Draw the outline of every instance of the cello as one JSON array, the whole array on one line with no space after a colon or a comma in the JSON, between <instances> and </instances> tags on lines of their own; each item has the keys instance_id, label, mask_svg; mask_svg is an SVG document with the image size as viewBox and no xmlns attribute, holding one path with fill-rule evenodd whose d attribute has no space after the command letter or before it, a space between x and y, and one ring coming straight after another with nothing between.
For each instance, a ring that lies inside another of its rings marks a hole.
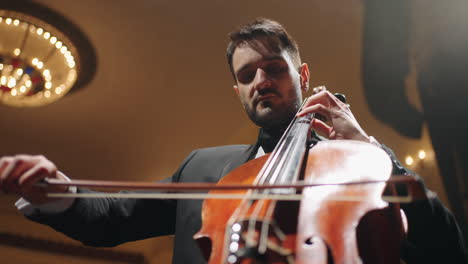
<instances>
[{"instance_id":1,"label":"cello","mask_svg":"<svg viewBox=\"0 0 468 264\"><path fill-rule=\"evenodd\" d=\"M299 182L316 185L299 189L295 188L267 189L240 191L228 191L232 194L240 194L245 196L240 200L230 200L208 199L204 201L202 212L202 228L194 237L199 243L209 264L231 263L319 264L334 263L338 264L379 263L400 263L399 249L401 240L405 233L404 223L398 205L385 202L382 198L387 182L390 178L392 169L390 158L382 149L369 143L347 140L310 142L310 124L315 114L294 118L272 153L251 161L228 174L217 184L221 186L239 183L256 186L274 186L292 184ZM302 197L295 201L287 201L289 197ZM212 194L220 193L220 190L212 190Z\"/></svg>"}]
</instances>

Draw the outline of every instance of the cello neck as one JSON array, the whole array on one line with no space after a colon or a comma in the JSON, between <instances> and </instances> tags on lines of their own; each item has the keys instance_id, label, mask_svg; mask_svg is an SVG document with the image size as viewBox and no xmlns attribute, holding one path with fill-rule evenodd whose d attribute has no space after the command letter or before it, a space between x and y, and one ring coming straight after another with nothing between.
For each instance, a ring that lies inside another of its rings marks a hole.
<instances>
[{"instance_id":1,"label":"cello neck","mask_svg":"<svg viewBox=\"0 0 468 264\"><path fill-rule=\"evenodd\" d=\"M302 166L301 166L308 148L307 144L310 133L310 124L315 114L309 114L301 117L295 117L290 124L281 138L270 156L269 160L265 164L264 168L261 170L259 180L255 184L284 184L296 182L299 178ZM270 190L271 193L295 193L295 189L278 189L276 190Z\"/></svg>"}]
</instances>

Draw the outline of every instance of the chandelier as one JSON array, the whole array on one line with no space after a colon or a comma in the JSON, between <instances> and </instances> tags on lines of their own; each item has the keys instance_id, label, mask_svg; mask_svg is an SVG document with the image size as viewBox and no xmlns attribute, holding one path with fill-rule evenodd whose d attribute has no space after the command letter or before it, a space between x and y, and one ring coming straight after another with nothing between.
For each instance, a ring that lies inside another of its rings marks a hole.
<instances>
[{"instance_id":1,"label":"chandelier","mask_svg":"<svg viewBox=\"0 0 468 264\"><path fill-rule=\"evenodd\" d=\"M95 70L95 57L91 68L83 69L81 65L80 51L75 44L64 32L50 22L28 13L15 10L3 9L0 5L0 53L0 103L11 106L20 107L32 107L45 105L56 101L64 96L73 88L77 87L77 80L85 74L87 81L81 80L80 85L90 80Z\"/></svg>"}]
</instances>

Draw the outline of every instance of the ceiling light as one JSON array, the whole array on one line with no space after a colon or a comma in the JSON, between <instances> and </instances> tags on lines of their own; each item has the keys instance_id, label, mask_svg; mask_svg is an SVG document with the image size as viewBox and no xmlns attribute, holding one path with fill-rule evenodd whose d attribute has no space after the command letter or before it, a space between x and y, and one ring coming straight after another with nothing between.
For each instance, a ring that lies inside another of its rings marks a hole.
<instances>
[{"instance_id":1,"label":"ceiling light","mask_svg":"<svg viewBox=\"0 0 468 264\"><path fill-rule=\"evenodd\" d=\"M2 36L0 40L0 103L11 106L22 107L29 107L45 105L58 100L72 90L82 87L90 81L95 74L96 60L94 49L81 31L69 21L42 5L28 1L20 3L0 3L0 32ZM55 92L51 93L52 86Z\"/></svg>"}]
</instances>

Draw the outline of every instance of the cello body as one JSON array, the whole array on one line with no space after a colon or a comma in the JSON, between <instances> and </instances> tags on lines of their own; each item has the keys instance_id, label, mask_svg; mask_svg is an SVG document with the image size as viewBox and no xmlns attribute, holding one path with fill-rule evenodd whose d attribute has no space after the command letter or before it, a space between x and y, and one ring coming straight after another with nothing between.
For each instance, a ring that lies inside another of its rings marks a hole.
<instances>
[{"instance_id":1,"label":"cello body","mask_svg":"<svg viewBox=\"0 0 468 264\"><path fill-rule=\"evenodd\" d=\"M372 144L348 140L321 141L306 151L300 169L301 173L300 180L309 183L318 183L324 186L308 187L293 192L302 195L301 201L284 201L280 199L248 199L252 191L232 190L227 193L245 194L245 199L239 200L206 199L203 204L202 213L202 227L194 237L199 244L209 264L240 263L244 264L263 263L281 264L286 263L314 264L331 263L341 264L374 263L400 263L399 248L401 233L399 211L392 208L381 197L392 170L391 161L385 152ZM223 177L219 185L236 183L253 184L269 158L268 154L245 164ZM342 184L357 182L376 182L380 183L364 184ZM210 191L214 193L227 191ZM287 195L291 190L283 192Z\"/></svg>"}]
</instances>

